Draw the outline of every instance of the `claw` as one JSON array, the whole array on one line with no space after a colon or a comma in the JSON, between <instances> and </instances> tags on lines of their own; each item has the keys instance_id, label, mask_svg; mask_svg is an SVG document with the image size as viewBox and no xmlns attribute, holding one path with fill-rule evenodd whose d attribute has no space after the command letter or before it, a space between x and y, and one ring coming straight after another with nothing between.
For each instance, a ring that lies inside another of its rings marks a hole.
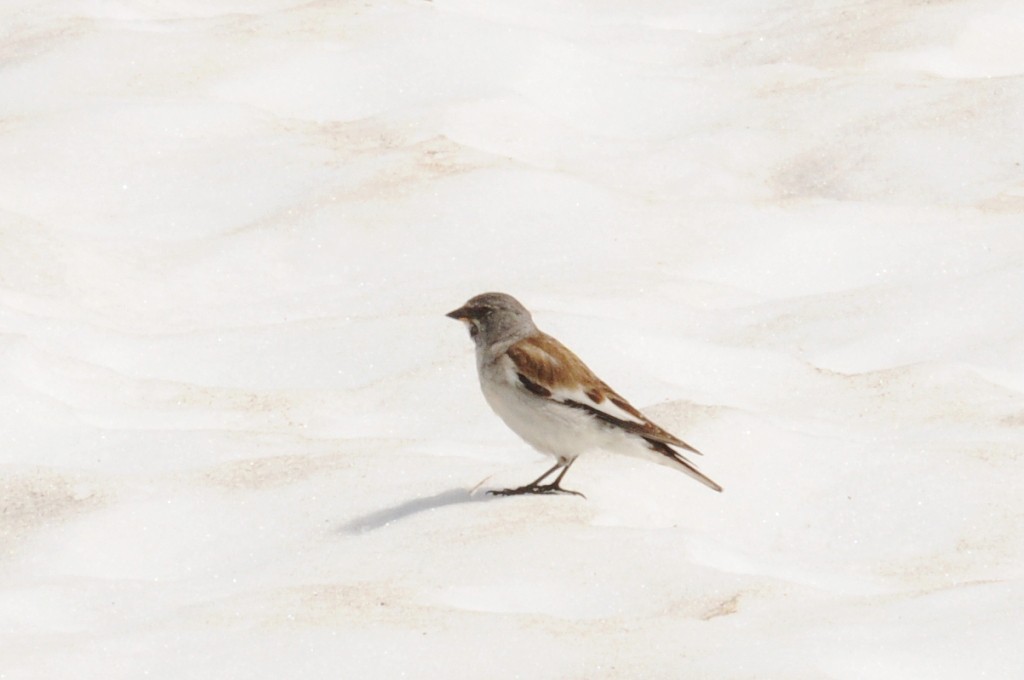
<instances>
[{"instance_id":1,"label":"claw","mask_svg":"<svg viewBox=\"0 0 1024 680\"><path fill-rule=\"evenodd\" d=\"M549 484L545 485L527 485L522 487L499 490L489 490L487 494L499 496L526 495L549 495L560 494L575 495L586 499L585 495L577 491L565 489L555 484Z\"/></svg>"}]
</instances>

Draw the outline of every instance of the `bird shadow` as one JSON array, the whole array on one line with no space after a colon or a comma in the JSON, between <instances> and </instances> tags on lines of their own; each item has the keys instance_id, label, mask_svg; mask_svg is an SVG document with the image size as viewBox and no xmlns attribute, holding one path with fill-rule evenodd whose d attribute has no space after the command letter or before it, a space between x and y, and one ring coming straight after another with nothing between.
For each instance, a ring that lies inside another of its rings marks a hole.
<instances>
[{"instance_id":1,"label":"bird shadow","mask_svg":"<svg viewBox=\"0 0 1024 680\"><path fill-rule=\"evenodd\" d=\"M362 533L381 528L416 515L446 506L494 501L501 497L484 494L473 495L473 489L455 488L433 495L416 498L357 517L341 525L338 530L342 533Z\"/></svg>"}]
</instances>

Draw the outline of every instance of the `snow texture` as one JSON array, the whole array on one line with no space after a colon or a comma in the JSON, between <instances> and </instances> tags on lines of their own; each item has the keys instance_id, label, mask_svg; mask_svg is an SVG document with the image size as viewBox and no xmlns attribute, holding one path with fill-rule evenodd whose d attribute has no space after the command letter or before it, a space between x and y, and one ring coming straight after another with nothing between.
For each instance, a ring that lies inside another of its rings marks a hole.
<instances>
[{"instance_id":1,"label":"snow texture","mask_svg":"<svg viewBox=\"0 0 1024 680\"><path fill-rule=\"evenodd\" d=\"M548 1L541 0L6 1L0 17L0 678L703 678L719 680L1024 679L1024 8L1018 0L840 0ZM512 293L608 383L660 424L703 451L702 470L726 487L719 495L664 467L600 452L580 459L565 481L589 497L489 497L482 491L529 482L550 463L507 431L481 398L466 330L443 314L488 289Z\"/></svg>"}]
</instances>

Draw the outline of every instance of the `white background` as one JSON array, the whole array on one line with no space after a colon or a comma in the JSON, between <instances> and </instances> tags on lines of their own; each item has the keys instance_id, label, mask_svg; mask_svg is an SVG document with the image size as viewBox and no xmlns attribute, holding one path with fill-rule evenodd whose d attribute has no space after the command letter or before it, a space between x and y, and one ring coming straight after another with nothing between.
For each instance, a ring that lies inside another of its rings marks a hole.
<instances>
[{"instance_id":1,"label":"white background","mask_svg":"<svg viewBox=\"0 0 1024 680\"><path fill-rule=\"evenodd\" d=\"M4 1L0 16L0 678L474 678L953 679L1024 678L1024 9L1017 0L892 1L653 0L75 1ZM492 498L469 490L525 484L549 465L490 414L476 384L471 341L444 313L486 290L509 291L632 403L706 453L699 465L727 489L721 496L664 467L599 453L577 462L565 483L589 496Z\"/></svg>"}]
</instances>

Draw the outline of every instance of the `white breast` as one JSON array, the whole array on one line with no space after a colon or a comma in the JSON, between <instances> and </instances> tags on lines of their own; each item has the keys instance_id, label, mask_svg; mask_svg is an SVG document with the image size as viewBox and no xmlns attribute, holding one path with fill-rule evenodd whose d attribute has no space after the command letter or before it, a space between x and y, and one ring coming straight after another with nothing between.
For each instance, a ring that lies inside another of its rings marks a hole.
<instances>
[{"instance_id":1,"label":"white breast","mask_svg":"<svg viewBox=\"0 0 1024 680\"><path fill-rule=\"evenodd\" d=\"M585 451L597 448L617 448L622 436L605 427L583 411L548 401L531 393L520 384L511 360L503 354L496 362L478 361L478 367L482 391L489 405L508 427L537 450L565 461L573 459Z\"/></svg>"}]
</instances>

